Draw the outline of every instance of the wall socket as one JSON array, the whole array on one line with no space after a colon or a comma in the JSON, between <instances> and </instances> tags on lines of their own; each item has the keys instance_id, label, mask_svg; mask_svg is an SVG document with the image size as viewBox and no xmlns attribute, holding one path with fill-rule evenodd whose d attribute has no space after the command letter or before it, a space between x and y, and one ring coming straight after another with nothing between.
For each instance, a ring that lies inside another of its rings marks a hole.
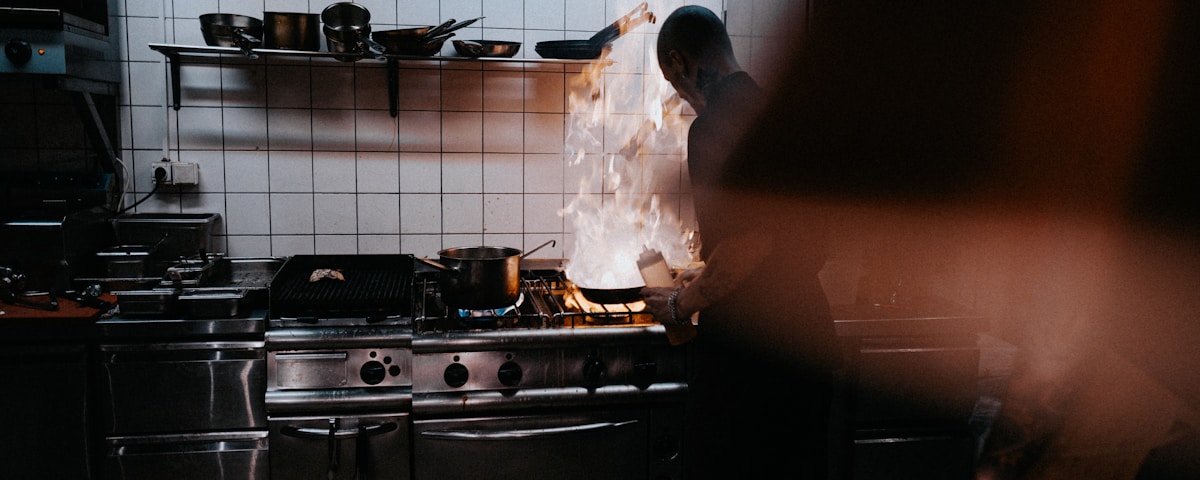
<instances>
[{"instance_id":1,"label":"wall socket","mask_svg":"<svg viewBox=\"0 0 1200 480\"><path fill-rule=\"evenodd\" d=\"M157 162L151 166L150 170L151 178L156 178L160 175L164 175L160 185L194 185L198 184L198 165L194 163L176 162ZM161 168L162 173L158 173Z\"/></svg>"}]
</instances>

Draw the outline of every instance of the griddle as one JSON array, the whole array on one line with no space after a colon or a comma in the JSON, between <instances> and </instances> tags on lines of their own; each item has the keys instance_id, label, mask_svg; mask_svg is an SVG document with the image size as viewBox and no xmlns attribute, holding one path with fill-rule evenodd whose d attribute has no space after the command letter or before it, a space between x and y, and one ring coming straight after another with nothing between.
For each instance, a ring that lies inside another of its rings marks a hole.
<instances>
[{"instance_id":1,"label":"griddle","mask_svg":"<svg viewBox=\"0 0 1200 480\"><path fill-rule=\"evenodd\" d=\"M269 287L271 317L276 318L373 318L411 315L413 267L413 255L297 255L289 258L274 276ZM310 277L316 269L330 269L339 271L345 280L325 279L311 282Z\"/></svg>"}]
</instances>

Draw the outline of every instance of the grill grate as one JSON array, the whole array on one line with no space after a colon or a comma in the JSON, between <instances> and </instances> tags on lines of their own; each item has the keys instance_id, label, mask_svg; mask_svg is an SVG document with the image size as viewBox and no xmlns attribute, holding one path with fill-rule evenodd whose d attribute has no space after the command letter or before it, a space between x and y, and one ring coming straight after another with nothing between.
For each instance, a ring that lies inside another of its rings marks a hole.
<instances>
[{"instance_id":1,"label":"grill grate","mask_svg":"<svg viewBox=\"0 0 1200 480\"><path fill-rule=\"evenodd\" d=\"M350 316L409 315L413 271L412 255L326 255L304 256L297 255L289 259L275 276L270 289L272 316L328 318ZM340 271L345 280L326 279L310 282L310 276L316 269L331 269Z\"/></svg>"}]
</instances>

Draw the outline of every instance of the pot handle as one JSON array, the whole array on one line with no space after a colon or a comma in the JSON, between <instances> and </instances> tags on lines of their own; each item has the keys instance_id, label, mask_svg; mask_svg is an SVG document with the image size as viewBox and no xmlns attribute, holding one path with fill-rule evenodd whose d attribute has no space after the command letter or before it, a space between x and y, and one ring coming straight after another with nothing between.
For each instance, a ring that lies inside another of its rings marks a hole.
<instances>
[{"instance_id":1,"label":"pot handle","mask_svg":"<svg viewBox=\"0 0 1200 480\"><path fill-rule=\"evenodd\" d=\"M415 257L415 260L419 261L437 269L441 271L452 273L457 273L459 270L448 267L441 263L427 258Z\"/></svg>"},{"instance_id":2,"label":"pot handle","mask_svg":"<svg viewBox=\"0 0 1200 480\"><path fill-rule=\"evenodd\" d=\"M253 51L253 45L261 43L260 39L246 32L240 28L233 29L234 42L242 52L246 56L251 59L258 59L258 54Z\"/></svg>"},{"instance_id":3,"label":"pot handle","mask_svg":"<svg viewBox=\"0 0 1200 480\"><path fill-rule=\"evenodd\" d=\"M523 259L527 256L548 245L552 246L556 244L556 240L551 240L546 242L523 254L522 254L520 258Z\"/></svg>"}]
</instances>

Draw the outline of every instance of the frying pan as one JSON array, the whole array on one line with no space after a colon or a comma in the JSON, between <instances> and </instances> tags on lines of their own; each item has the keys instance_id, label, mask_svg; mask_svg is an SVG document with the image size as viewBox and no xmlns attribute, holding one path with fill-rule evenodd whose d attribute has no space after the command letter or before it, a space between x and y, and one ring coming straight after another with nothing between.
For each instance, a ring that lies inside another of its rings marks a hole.
<instances>
[{"instance_id":1,"label":"frying pan","mask_svg":"<svg viewBox=\"0 0 1200 480\"><path fill-rule=\"evenodd\" d=\"M538 42L535 46L535 51L544 58L565 59L594 59L599 57L618 37L645 22L656 23L656 16L648 10L647 2L642 2L630 12L599 31L586 40L562 40Z\"/></svg>"},{"instance_id":2,"label":"frying pan","mask_svg":"<svg viewBox=\"0 0 1200 480\"><path fill-rule=\"evenodd\" d=\"M590 288L577 285L586 300L593 302L603 304L621 304L630 303L643 299L640 292L643 287L611 288Z\"/></svg>"}]
</instances>

